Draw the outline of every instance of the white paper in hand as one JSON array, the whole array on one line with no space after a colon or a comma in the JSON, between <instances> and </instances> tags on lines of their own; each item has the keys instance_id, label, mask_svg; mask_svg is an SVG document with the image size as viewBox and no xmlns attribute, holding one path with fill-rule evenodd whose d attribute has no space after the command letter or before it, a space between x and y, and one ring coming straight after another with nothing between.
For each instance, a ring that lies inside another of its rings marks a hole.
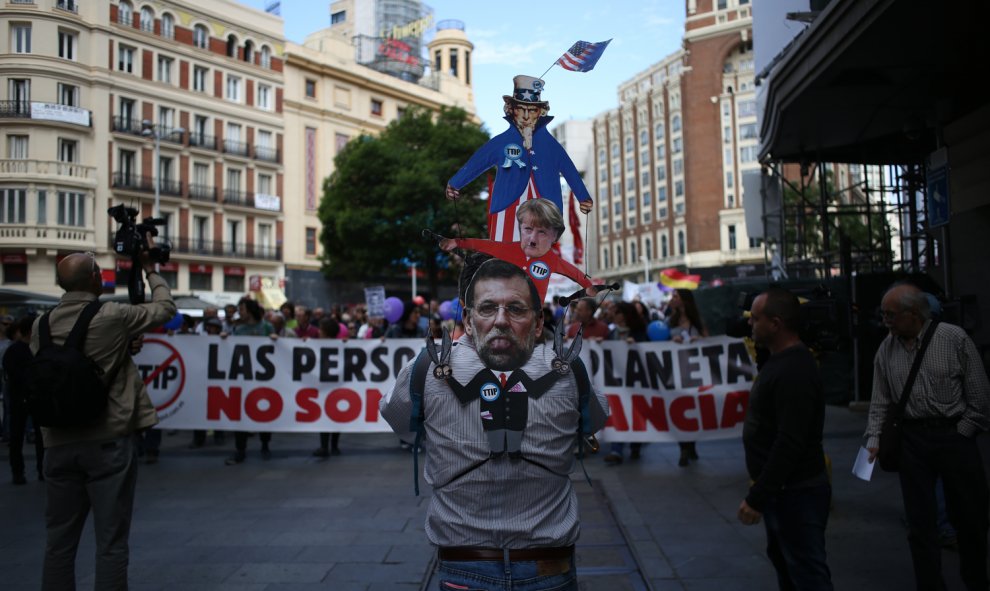
<instances>
[{"instance_id":1,"label":"white paper in hand","mask_svg":"<svg viewBox=\"0 0 990 591\"><path fill-rule=\"evenodd\" d=\"M860 447L852 471L853 475L865 481L870 481L875 464L875 462L871 463L869 460L870 451L863 447Z\"/></svg>"}]
</instances>

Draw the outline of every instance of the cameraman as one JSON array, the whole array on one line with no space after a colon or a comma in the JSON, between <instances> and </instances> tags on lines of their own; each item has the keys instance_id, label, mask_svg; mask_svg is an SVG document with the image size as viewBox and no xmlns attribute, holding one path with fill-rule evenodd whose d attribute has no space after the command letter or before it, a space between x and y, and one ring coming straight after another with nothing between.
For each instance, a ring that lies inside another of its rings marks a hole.
<instances>
[{"instance_id":1,"label":"cameraman","mask_svg":"<svg viewBox=\"0 0 990 591\"><path fill-rule=\"evenodd\" d=\"M158 423L157 414L139 373L130 356L131 339L175 317L176 308L166 281L158 274L148 250L142 250L137 258L145 272L152 295L152 302L135 305L106 301L91 322L83 351L111 377L106 413L92 425L70 429L44 428L46 451L44 465L47 499L45 512L47 536L43 574L43 589L72 589L76 587L74 563L84 523L91 507L96 541L95 589L127 589L128 541L137 473L135 433ZM61 260L57 267L57 282L66 292L49 316L52 341L63 343L83 308L102 293L101 270L92 253L74 253ZM39 346L37 321L32 332L31 349L36 353Z\"/></svg>"}]
</instances>

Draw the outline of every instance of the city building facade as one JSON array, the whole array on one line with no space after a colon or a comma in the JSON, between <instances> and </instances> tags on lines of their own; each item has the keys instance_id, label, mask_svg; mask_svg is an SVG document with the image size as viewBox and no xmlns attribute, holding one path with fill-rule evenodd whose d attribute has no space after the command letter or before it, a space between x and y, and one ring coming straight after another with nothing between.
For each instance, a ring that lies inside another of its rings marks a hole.
<instances>
[{"instance_id":1,"label":"city building facade","mask_svg":"<svg viewBox=\"0 0 990 591\"><path fill-rule=\"evenodd\" d=\"M683 47L618 87L619 106L594 118L594 188L589 187L596 195L595 228L598 238L592 263L599 276L608 280L657 281L656 270L673 267L711 279L764 275L764 253L760 242L747 236L742 200L742 174L759 169L758 154L759 145L752 51L752 19L748 0L688 0Z\"/></svg>"},{"instance_id":2,"label":"city building facade","mask_svg":"<svg viewBox=\"0 0 990 591\"><path fill-rule=\"evenodd\" d=\"M108 290L126 290L132 264L129 254L114 251L118 223L106 213L111 206L133 207L135 221L158 217L158 240L172 244L170 260L162 266L162 273L175 291L235 298L251 289L251 278L280 274L282 255L283 118L282 113L284 35L281 19L230 0L205 3L171 0L151 4L126 0L105 3L70 0L6 1L0 26L21 39L0 60L0 74L8 95L1 113L6 151L0 169L0 185L5 203L0 244L4 264L3 285L43 293L58 293L54 268L64 254L82 250L95 252Z\"/></svg>"}]
</instances>

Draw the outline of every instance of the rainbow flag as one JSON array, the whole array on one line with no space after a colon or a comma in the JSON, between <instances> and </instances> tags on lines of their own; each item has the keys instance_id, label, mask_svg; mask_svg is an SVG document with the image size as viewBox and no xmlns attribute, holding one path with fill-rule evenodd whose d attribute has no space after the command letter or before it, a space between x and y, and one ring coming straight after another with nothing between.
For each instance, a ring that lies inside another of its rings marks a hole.
<instances>
[{"instance_id":1,"label":"rainbow flag","mask_svg":"<svg viewBox=\"0 0 990 591\"><path fill-rule=\"evenodd\" d=\"M700 281L700 275L689 275L681 272L673 268L669 268L661 271L661 284L670 288L675 288L694 289L698 288Z\"/></svg>"}]
</instances>

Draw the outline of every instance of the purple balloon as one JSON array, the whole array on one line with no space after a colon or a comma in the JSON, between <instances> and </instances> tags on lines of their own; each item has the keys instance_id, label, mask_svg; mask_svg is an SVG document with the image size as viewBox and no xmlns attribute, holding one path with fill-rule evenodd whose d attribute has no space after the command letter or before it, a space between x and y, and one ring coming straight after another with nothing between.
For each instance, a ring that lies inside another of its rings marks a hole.
<instances>
[{"instance_id":1,"label":"purple balloon","mask_svg":"<svg viewBox=\"0 0 990 591\"><path fill-rule=\"evenodd\" d=\"M398 322L401 318L404 311L404 305L401 299L393 296L386 299L384 303L384 315L386 320L390 323Z\"/></svg>"},{"instance_id":2,"label":"purple balloon","mask_svg":"<svg viewBox=\"0 0 990 591\"><path fill-rule=\"evenodd\" d=\"M452 305L450 301L443 301L439 306L439 314L443 320L448 320L452 319L454 315L453 312Z\"/></svg>"}]
</instances>

